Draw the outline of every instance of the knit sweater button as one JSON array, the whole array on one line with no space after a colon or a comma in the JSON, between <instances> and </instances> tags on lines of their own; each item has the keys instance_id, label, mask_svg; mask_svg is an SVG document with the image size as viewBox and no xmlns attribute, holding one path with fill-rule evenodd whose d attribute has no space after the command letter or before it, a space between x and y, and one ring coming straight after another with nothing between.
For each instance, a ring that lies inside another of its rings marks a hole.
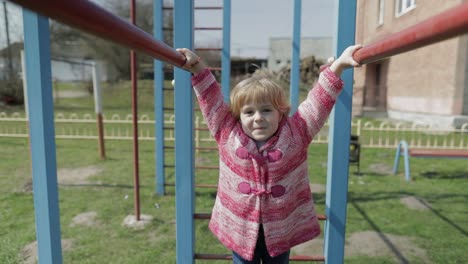
<instances>
[{"instance_id":1,"label":"knit sweater button","mask_svg":"<svg viewBox=\"0 0 468 264\"><path fill-rule=\"evenodd\" d=\"M276 185L271 187L271 195L275 198L277 198L283 196L285 193L285 187L281 185Z\"/></svg>"},{"instance_id":2,"label":"knit sweater button","mask_svg":"<svg viewBox=\"0 0 468 264\"><path fill-rule=\"evenodd\" d=\"M248 150L245 147L241 147L236 150L236 154L239 158L244 159L249 159L249 154Z\"/></svg>"},{"instance_id":3,"label":"knit sweater button","mask_svg":"<svg viewBox=\"0 0 468 264\"><path fill-rule=\"evenodd\" d=\"M270 162L274 162L279 161L282 157L283 155L281 151L279 150L275 150L268 152L267 157L268 157L268 161Z\"/></svg>"},{"instance_id":4,"label":"knit sweater button","mask_svg":"<svg viewBox=\"0 0 468 264\"><path fill-rule=\"evenodd\" d=\"M251 189L250 185L246 182L243 182L239 184L238 187L239 192L245 194L249 194L251 193Z\"/></svg>"}]
</instances>

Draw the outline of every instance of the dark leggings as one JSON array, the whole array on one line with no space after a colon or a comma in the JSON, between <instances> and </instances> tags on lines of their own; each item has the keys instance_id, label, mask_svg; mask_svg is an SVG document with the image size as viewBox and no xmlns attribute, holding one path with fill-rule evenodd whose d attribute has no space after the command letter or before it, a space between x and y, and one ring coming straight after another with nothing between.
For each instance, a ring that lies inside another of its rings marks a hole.
<instances>
[{"instance_id":1,"label":"dark leggings","mask_svg":"<svg viewBox=\"0 0 468 264\"><path fill-rule=\"evenodd\" d=\"M265 242L265 238L262 224L260 226L259 235L256 246L254 254L253 260L249 261L244 259L235 252L233 250L233 264L261 264L259 263L268 264L289 264L289 259L290 251L288 251L275 257L271 257L268 253Z\"/></svg>"}]
</instances>

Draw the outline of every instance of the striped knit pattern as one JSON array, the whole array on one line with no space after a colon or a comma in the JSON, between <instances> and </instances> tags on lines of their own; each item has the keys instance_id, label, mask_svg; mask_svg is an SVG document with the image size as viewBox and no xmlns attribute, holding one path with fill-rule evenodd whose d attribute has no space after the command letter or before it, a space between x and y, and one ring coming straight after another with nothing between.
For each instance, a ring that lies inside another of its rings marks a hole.
<instances>
[{"instance_id":1,"label":"striped knit pattern","mask_svg":"<svg viewBox=\"0 0 468 264\"><path fill-rule=\"evenodd\" d=\"M314 207L308 176L307 149L313 138L323 125L331 110L344 83L328 68L320 74L317 83L293 116L283 118L276 133L258 150L254 141L243 132L240 122L231 115L228 105L224 103L220 88L214 77L208 69L192 77L192 82L203 114L211 132L218 144L220 165L219 174L218 191L209 226L211 230L224 245L246 259L252 260L259 231L259 225L263 224L268 252L273 257L285 252L294 246L312 239L320 234L320 228ZM273 186L279 185L285 187L285 194L274 198L269 192ZM248 183L253 191L247 194L239 192L240 183Z\"/></svg>"}]
</instances>

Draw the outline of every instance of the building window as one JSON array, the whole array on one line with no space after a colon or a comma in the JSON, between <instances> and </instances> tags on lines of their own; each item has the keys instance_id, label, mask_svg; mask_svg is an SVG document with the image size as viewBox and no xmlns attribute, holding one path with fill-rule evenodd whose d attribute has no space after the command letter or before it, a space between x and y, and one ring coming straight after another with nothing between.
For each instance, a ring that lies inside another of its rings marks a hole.
<instances>
[{"instance_id":1,"label":"building window","mask_svg":"<svg viewBox=\"0 0 468 264\"><path fill-rule=\"evenodd\" d=\"M378 17L378 26L383 25L384 21L384 6L385 0L379 0L379 4Z\"/></svg>"},{"instance_id":2,"label":"building window","mask_svg":"<svg viewBox=\"0 0 468 264\"><path fill-rule=\"evenodd\" d=\"M415 0L396 0L396 15L397 17L402 15L415 8L416 7Z\"/></svg>"}]
</instances>

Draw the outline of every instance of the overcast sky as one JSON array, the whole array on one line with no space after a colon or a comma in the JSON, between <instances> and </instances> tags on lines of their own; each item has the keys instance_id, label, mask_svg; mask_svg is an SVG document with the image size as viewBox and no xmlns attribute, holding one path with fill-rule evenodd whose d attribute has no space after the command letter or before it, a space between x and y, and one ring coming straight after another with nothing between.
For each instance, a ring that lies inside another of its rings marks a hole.
<instances>
[{"instance_id":1,"label":"overcast sky","mask_svg":"<svg viewBox=\"0 0 468 264\"><path fill-rule=\"evenodd\" d=\"M231 0L231 54L234 56L244 56L265 57L268 55L269 43L270 38L287 37L292 38L293 25L294 0ZM336 21L333 16L334 0L302 0L301 33L302 37L312 37L333 36ZM195 12L195 22L197 26L222 26L222 11L200 11ZM220 32L196 31L195 36L196 43L203 40L216 44L221 46L222 36ZM204 0L199 2L215 5L223 1L215 1Z\"/></svg>"},{"instance_id":2,"label":"overcast sky","mask_svg":"<svg viewBox=\"0 0 468 264\"><path fill-rule=\"evenodd\" d=\"M294 0L231 0L231 56L267 58L270 38L292 37L293 25ZM336 20L333 16L334 12L334 0L302 0L302 16L301 33L302 37L328 37L333 36ZM195 25L201 27L222 27L222 10L196 10L195 15ZM17 41L22 39L22 22L20 9L7 1L10 33L11 41ZM222 33L218 31L195 31L195 38L196 46L209 46L222 47ZM0 47L6 47L6 39L3 6L2 2L0 14ZM222 6L222 0L195 1L196 6ZM108 4L118 0L101 0Z\"/></svg>"}]
</instances>

